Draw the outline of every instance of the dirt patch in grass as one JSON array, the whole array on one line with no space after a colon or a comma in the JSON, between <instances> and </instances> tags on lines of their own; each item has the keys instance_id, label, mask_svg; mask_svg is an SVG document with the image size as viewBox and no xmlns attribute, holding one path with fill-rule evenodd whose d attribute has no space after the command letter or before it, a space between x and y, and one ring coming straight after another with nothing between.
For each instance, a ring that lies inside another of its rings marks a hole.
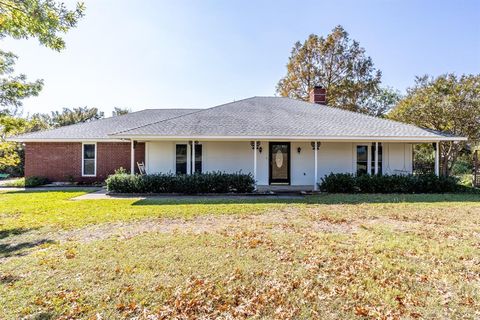
<instances>
[{"instance_id":1,"label":"dirt patch in grass","mask_svg":"<svg viewBox=\"0 0 480 320\"><path fill-rule=\"evenodd\" d=\"M211 233L226 233L231 235L246 230L267 229L273 232L317 232L350 233L357 231L359 223L348 223L344 221L328 221L324 219L317 219L312 216L308 217L304 215L296 208L288 208L284 210L274 210L258 215L201 216L189 219L147 219L98 224L77 229L60 231L43 228L31 230L23 230L18 233L12 231L13 236L0 240L0 245L7 247L13 247L25 243L41 242L46 243L76 241L83 243L111 238L128 239L148 232L167 233L188 233L192 234Z\"/></svg>"}]
</instances>

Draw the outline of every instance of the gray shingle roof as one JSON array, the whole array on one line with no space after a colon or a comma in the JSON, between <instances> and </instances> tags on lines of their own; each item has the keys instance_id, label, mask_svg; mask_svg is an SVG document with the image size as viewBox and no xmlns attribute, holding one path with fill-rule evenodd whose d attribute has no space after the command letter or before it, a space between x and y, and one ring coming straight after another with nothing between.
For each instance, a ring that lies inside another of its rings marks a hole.
<instances>
[{"instance_id":1,"label":"gray shingle roof","mask_svg":"<svg viewBox=\"0 0 480 320\"><path fill-rule=\"evenodd\" d=\"M22 135L14 138L15 141L42 140L48 141L74 139L93 140L144 137L150 136L177 137L293 137L300 138L304 137L351 138L373 137L421 139L443 139L458 140L457 138L444 133L423 129L415 126L330 107L282 97L254 97L206 109L149 109L124 115L63 127L56 129Z\"/></svg>"},{"instance_id":2,"label":"gray shingle roof","mask_svg":"<svg viewBox=\"0 0 480 320\"><path fill-rule=\"evenodd\" d=\"M197 111L199 109L148 109L119 116L106 118L88 122L58 128L50 130L35 132L21 135L14 138L19 140L26 139L43 139L47 140L52 139L110 139L115 138L108 135L112 133L137 127L154 122L176 117Z\"/></svg>"},{"instance_id":3,"label":"gray shingle roof","mask_svg":"<svg viewBox=\"0 0 480 320\"><path fill-rule=\"evenodd\" d=\"M116 136L148 136L152 135L169 136L191 136L195 137L208 136L255 136L304 137L314 136L321 137L423 137L427 138L444 137L451 137L447 134L423 129L415 126L330 107L282 97L254 97L207 109L203 109L180 117L160 121L117 133Z\"/></svg>"}]
</instances>

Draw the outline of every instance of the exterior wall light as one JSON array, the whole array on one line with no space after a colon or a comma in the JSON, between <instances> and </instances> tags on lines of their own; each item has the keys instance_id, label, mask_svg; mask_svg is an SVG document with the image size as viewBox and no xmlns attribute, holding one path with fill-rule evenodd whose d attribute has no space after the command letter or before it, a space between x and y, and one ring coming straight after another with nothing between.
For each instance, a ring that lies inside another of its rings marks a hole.
<instances>
[{"instance_id":1,"label":"exterior wall light","mask_svg":"<svg viewBox=\"0 0 480 320\"><path fill-rule=\"evenodd\" d=\"M261 146L261 142L258 141L256 145L256 148L259 150L260 154L261 152L260 148L261 150L260 144ZM255 148L254 144L256 143L253 141L252 142L251 140L250 145L253 151L254 147Z\"/></svg>"},{"instance_id":2,"label":"exterior wall light","mask_svg":"<svg viewBox=\"0 0 480 320\"><path fill-rule=\"evenodd\" d=\"M298 147L297 150L297 151L300 155L301 151L301 147Z\"/></svg>"},{"instance_id":3,"label":"exterior wall light","mask_svg":"<svg viewBox=\"0 0 480 320\"><path fill-rule=\"evenodd\" d=\"M315 142L312 141L311 144L312 150L315 150ZM322 142L317 142L317 150L319 150L321 143Z\"/></svg>"}]
</instances>

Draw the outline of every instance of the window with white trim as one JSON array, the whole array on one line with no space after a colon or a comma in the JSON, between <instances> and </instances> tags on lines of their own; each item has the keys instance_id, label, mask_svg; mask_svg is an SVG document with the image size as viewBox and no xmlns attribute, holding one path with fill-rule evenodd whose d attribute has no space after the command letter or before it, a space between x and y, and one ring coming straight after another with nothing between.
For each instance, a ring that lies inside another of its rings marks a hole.
<instances>
[{"instance_id":1,"label":"window with white trim","mask_svg":"<svg viewBox=\"0 0 480 320\"><path fill-rule=\"evenodd\" d=\"M187 144L177 144L176 147L176 174L187 174Z\"/></svg>"},{"instance_id":2,"label":"window with white trim","mask_svg":"<svg viewBox=\"0 0 480 320\"><path fill-rule=\"evenodd\" d=\"M96 144L94 143L85 143L84 145L83 143L82 158L82 175L85 176L96 176Z\"/></svg>"},{"instance_id":3,"label":"window with white trim","mask_svg":"<svg viewBox=\"0 0 480 320\"><path fill-rule=\"evenodd\" d=\"M367 145L357 145L356 148L356 175L360 175L367 174L368 172L368 151L369 149Z\"/></svg>"}]
</instances>

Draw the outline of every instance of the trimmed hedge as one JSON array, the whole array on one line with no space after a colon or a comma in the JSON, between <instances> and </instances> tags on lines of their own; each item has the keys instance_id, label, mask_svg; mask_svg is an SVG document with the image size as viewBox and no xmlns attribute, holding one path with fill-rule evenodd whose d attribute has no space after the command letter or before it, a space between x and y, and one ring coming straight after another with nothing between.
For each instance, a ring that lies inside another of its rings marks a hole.
<instances>
[{"instance_id":1,"label":"trimmed hedge","mask_svg":"<svg viewBox=\"0 0 480 320\"><path fill-rule=\"evenodd\" d=\"M254 191L254 180L252 174L245 174L237 173L231 174L219 172L206 173L189 175L161 174L137 175L131 175L123 173L117 173L108 177L106 183L108 191L119 193L178 193L187 194L210 193L248 193Z\"/></svg>"},{"instance_id":2,"label":"trimmed hedge","mask_svg":"<svg viewBox=\"0 0 480 320\"><path fill-rule=\"evenodd\" d=\"M334 174L332 173L321 179L320 190L331 193L441 193L464 192L471 190L464 186L460 185L457 178L453 177L438 177L434 174L414 175L364 175L356 176L351 174L343 173Z\"/></svg>"}]
</instances>

